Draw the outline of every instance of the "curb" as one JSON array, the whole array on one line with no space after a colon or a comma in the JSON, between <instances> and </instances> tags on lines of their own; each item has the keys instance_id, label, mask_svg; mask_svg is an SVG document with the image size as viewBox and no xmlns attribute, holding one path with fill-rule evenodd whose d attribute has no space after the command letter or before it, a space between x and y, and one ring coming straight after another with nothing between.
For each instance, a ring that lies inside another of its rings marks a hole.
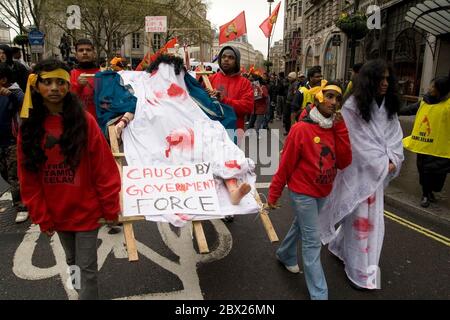
<instances>
[{"instance_id":1,"label":"curb","mask_svg":"<svg viewBox=\"0 0 450 320\"><path fill-rule=\"evenodd\" d=\"M441 214L443 215L438 214L434 211L427 208L423 208L404 200L400 197L389 194L384 194L385 203L394 207L406 210L406 215L414 215L420 218L426 219L431 222L443 224L450 227L450 214ZM444 210L447 208L442 207L438 207Z\"/></svg>"}]
</instances>

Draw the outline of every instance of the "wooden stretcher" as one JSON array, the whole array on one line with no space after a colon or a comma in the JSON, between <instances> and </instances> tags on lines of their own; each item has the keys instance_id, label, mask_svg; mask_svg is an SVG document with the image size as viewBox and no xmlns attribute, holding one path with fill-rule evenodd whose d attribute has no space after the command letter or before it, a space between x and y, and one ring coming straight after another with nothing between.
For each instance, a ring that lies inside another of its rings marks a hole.
<instances>
[{"instance_id":1,"label":"wooden stretcher","mask_svg":"<svg viewBox=\"0 0 450 320\"><path fill-rule=\"evenodd\" d=\"M123 224L123 228L125 243L127 249L129 261L138 261L138 256L136 243L133 228L133 223L139 221L145 221L145 216L139 216L125 217L120 214L118 222ZM271 242L277 242L279 239L275 231L267 211L266 211L258 193L256 191L255 199L260 207L259 215L268 236ZM111 150L119 170L121 178L122 180L122 172L124 153L120 153L119 142L114 125L110 125L108 128ZM203 254L209 252L208 244L206 239L201 221L192 221L193 231L198 246L199 252ZM202 76L205 84L208 88L212 88L208 78L205 72ZM120 196L120 203L121 209L123 209L122 190ZM105 223L104 219L100 219L99 223Z\"/></svg>"}]
</instances>

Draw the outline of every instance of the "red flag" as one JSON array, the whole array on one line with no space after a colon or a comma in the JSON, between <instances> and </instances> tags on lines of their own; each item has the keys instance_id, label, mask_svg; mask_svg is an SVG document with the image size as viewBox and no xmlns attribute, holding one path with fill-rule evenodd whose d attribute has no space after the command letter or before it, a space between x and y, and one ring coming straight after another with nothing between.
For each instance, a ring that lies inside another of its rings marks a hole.
<instances>
[{"instance_id":1,"label":"red flag","mask_svg":"<svg viewBox=\"0 0 450 320\"><path fill-rule=\"evenodd\" d=\"M274 24L276 23L279 10L281 3L280 1L274 10L269 17L265 19L259 27L263 32L267 39L268 38L271 36L271 35Z\"/></svg>"},{"instance_id":2,"label":"red flag","mask_svg":"<svg viewBox=\"0 0 450 320\"><path fill-rule=\"evenodd\" d=\"M169 40L165 45L154 54L153 55L149 52L146 54L144 58L136 68L135 71L141 71L149 65L154 61L155 61L158 56L164 53L167 53L169 48L174 48L174 47L177 42L177 38L172 38L174 39Z\"/></svg>"},{"instance_id":3,"label":"red flag","mask_svg":"<svg viewBox=\"0 0 450 320\"><path fill-rule=\"evenodd\" d=\"M244 34L247 33L246 27L245 12L243 11L235 18L229 22L221 26L220 25L219 41L219 45L235 39L238 38Z\"/></svg>"}]
</instances>

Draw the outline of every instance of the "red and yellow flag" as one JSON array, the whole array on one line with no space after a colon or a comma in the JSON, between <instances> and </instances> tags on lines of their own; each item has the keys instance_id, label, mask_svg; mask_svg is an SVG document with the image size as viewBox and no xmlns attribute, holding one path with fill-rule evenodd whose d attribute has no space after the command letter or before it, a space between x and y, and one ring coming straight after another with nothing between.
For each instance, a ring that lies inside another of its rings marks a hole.
<instances>
[{"instance_id":1,"label":"red and yellow flag","mask_svg":"<svg viewBox=\"0 0 450 320\"><path fill-rule=\"evenodd\" d=\"M235 39L238 38L244 34L247 33L246 26L245 13L243 10L238 16L229 22L221 26L220 25L219 41L219 45Z\"/></svg>"},{"instance_id":2,"label":"red and yellow flag","mask_svg":"<svg viewBox=\"0 0 450 320\"><path fill-rule=\"evenodd\" d=\"M280 1L276 7L269 17L265 19L259 27L263 32L266 37L267 38L269 38L271 36L273 27L275 24L276 23L279 10L281 3Z\"/></svg>"},{"instance_id":3,"label":"red and yellow flag","mask_svg":"<svg viewBox=\"0 0 450 320\"><path fill-rule=\"evenodd\" d=\"M167 53L169 48L174 48L174 47L177 42L177 38L172 38L174 39L169 40L164 46L156 52L157 53L152 54L149 52L145 55L143 60L141 62L136 68L135 71L141 71L145 69L154 61L155 61L158 56L164 53Z\"/></svg>"}]
</instances>

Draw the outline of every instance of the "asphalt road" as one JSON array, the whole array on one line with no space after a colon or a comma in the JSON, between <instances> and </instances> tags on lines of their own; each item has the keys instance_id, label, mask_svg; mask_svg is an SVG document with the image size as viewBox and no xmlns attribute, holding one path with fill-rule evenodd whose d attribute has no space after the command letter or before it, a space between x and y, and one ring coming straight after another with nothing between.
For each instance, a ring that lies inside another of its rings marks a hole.
<instances>
[{"instance_id":1,"label":"asphalt road","mask_svg":"<svg viewBox=\"0 0 450 320\"><path fill-rule=\"evenodd\" d=\"M150 222L139 222L134 225L139 255L139 262L128 263L122 232L109 235L107 227L101 230L99 238L99 276L100 296L103 300L125 298L144 299L269 300L305 300L309 298L303 274L290 274L276 260L274 255L279 243L270 243L258 215L236 216L233 223L225 223L219 220L203 223L211 253L204 255L199 254L189 226L178 230L166 224L157 224ZM322 260L328 284L330 299L449 299L450 231L447 226L425 220L421 221L414 220L401 208L385 207L391 214L385 219L386 229L380 264L381 272L381 290L368 292L357 291L350 287L345 275L343 265L329 253L325 246L322 251ZM5 223L0 229L0 299L77 299L76 293L65 286L67 278L63 252L57 237L53 237L51 241L28 223L24 224ZM281 208L271 212L270 216L279 238L283 238L290 226L293 217L286 190L280 200ZM270 174L258 178L261 193L266 195ZM9 207L7 211L0 214L0 220L12 222L14 215ZM416 228L400 220L396 215L416 224ZM0 207L9 206L8 200L0 201Z\"/></svg>"}]
</instances>

